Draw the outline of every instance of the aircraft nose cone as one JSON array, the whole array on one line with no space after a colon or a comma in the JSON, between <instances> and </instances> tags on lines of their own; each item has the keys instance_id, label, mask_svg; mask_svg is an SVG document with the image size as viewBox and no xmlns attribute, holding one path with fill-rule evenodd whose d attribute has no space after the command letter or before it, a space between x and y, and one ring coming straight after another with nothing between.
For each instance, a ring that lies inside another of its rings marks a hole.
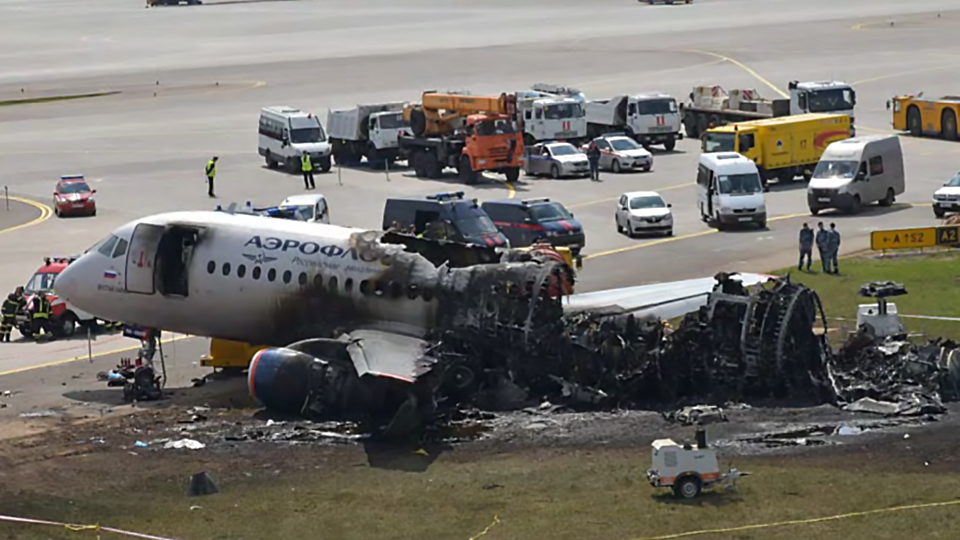
<instances>
[{"instance_id":1,"label":"aircraft nose cone","mask_svg":"<svg viewBox=\"0 0 960 540\"><path fill-rule=\"evenodd\" d=\"M76 261L68 266L56 277L53 288L58 297L70 303L75 303L80 292L79 276L80 272L78 268L80 261Z\"/></svg>"}]
</instances>

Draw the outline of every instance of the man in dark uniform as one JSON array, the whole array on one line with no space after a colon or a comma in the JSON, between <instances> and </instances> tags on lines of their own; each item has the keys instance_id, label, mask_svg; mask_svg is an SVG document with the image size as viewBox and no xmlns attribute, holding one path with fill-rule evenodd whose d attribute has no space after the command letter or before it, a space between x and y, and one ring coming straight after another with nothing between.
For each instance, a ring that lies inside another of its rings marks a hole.
<instances>
[{"instance_id":1,"label":"man in dark uniform","mask_svg":"<svg viewBox=\"0 0 960 540\"><path fill-rule=\"evenodd\" d=\"M2 313L2 321L0 321L0 342L10 342L12 330L16 323L16 314L21 308L22 289L18 287L17 292L11 293L4 299L0 313Z\"/></svg>"},{"instance_id":2,"label":"man in dark uniform","mask_svg":"<svg viewBox=\"0 0 960 540\"><path fill-rule=\"evenodd\" d=\"M51 304L45 292L42 291L37 294L35 302L35 308L32 315L33 336L35 340L41 339L41 330L45 339L51 337L52 329L50 324L51 308Z\"/></svg>"}]
</instances>

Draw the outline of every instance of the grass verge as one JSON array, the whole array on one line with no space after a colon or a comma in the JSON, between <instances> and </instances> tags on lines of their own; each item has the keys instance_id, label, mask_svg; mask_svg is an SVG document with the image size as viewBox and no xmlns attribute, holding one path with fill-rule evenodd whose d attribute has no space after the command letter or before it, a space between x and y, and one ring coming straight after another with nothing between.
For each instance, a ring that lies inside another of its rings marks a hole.
<instances>
[{"instance_id":1,"label":"grass verge","mask_svg":"<svg viewBox=\"0 0 960 540\"><path fill-rule=\"evenodd\" d=\"M75 486L75 493L69 498L20 493L15 500L3 496L4 513L111 526L143 533L185 539L227 539L236 540L337 538L342 540L395 539L472 539L498 518L483 540L513 539L590 540L630 540L708 529L722 529L813 518L956 498L960 483L956 475L871 471L834 470L737 464L755 474L741 481L738 493L706 494L692 503L677 501L666 491L655 491L642 478L650 457L643 452L600 450L490 456L478 462L458 463L440 459L421 474L363 466L311 467L279 476L259 470L254 478L221 481L221 494L191 500L182 494L186 479L155 476L104 490L105 479L96 490ZM937 533L953 530L957 505L886 513L811 524L778 526L699 536L703 538L857 540L878 540L912 538L948 538ZM0 524L0 536L25 540L50 538L52 528ZM141 456L139 468L152 456Z\"/></svg>"},{"instance_id":2,"label":"grass verge","mask_svg":"<svg viewBox=\"0 0 960 540\"><path fill-rule=\"evenodd\" d=\"M54 102L107 96L112 95L119 94L119 91L102 92L84 94L57 96L53 96L30 98L7 100L0 100L0 107Z\"/></svg>"},{"instance_id":3,"label":"grass verge","mask_svg":"<svg viewBox=\"0 0 960 540\"><path fill-rule=\"evenodd\" d=\"M909 294L892 299L900 314L949 317L960 317L960 254L953 252L895 257L878 257L871 255L859 255L839 260L841 274L837 275L799 271L794 267L777 271L775 275L789 274L794 282L801 283L814 289L820 297L827 317L831 320L830 326L840 330L838 337L856 329L856 313L858 304L873 303L872 299L858 296L858 292L861 285L871 281L892 281L904 283ZM924 334L929 337L948 337L956 340L960 339L960 322L905 318L900 319L910 333ZM814 270L819 268L819 261L815 261Z\"/></svg>"}]
</instances>

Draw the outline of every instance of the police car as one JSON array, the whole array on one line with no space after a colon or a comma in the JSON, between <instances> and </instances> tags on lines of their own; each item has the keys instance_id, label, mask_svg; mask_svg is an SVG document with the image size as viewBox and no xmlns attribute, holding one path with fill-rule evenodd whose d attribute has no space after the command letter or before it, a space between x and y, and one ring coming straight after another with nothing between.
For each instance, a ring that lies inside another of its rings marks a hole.
<instances>
[{"instance_id":1,"label":"police car","mask_svg":"<svg viewBox=\"0 0 960 540\"><path fill-rule=\"evenodd\" d=\"M523 200L507 199L483 202L481 207L509 240L511 247L526 247L543 240L556 247L569 247L574 257L578 256L585 243L585 236L582 225L561 203L545 198Z\"/></svg>"},{"instance_id":2,"label":"police car","mask_svg":"<svg viewBox=\"0 0 960 540\"><path fill-rule=\"evenodd\" d=\"M625 135L608 135L595 138L591 143L596 143L601 152L599 167L603 170L608 170L618 174L624 170L637 169L647 172L651 170L653 165L653 158L652 154L632 138ZM588 148L590 143L586 143L583 148Z\"/></svg>"},{"instance_id":3,"label":"police car","mask_svg":"<svg viewBox=\"0 0 960 540\"><path fill-rule=\"evenodd\" d=\"M528 147L528 152L525 158L524 169L525 174L529 176L548 175L552 178L557 179L562 177L579 176L589 176L589 164L585 153L571 144L564 142L544 142Z\"/></svg>"}]
</instances>

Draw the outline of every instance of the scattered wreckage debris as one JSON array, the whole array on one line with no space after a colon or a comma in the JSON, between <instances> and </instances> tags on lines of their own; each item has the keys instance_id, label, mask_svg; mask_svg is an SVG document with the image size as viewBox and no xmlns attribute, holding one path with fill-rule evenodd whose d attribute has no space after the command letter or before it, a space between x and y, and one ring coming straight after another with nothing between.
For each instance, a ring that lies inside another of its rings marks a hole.
<instances>
[{"instance_id":1,"label":"scattered wreckage debris","mask_svg":"<svg viewBox=\"0 0 960 540\"><path fill-rule=\"evenodd\" d=\"M822 446L839 444L844 437L859 436L869 432L888 431L892 429L909 427L937 421L938 417L934 415L926 415L922 417L904 418L891 418L880 420L858 420L835 423L823 423L792 425L770 431L739 436L729 440L719 441L716 445L726 447L737 447L742 454L748 446L755 446L761 449L770 449L796 447Z\"/></svg>"},{"instance_id":2,"label":"scattered wreckage debris","mask_svg":"<svg viewBox=\"0 0 960 540\"><path fill-rule=\"evenodd\" d=\"M685 425L705 425L729 421L723 409L717 406L711 405L698 405L692 406L684 407L675 411L663 413L664 419L670 422L676 422Z\"/></svg>"}]
</instances>

